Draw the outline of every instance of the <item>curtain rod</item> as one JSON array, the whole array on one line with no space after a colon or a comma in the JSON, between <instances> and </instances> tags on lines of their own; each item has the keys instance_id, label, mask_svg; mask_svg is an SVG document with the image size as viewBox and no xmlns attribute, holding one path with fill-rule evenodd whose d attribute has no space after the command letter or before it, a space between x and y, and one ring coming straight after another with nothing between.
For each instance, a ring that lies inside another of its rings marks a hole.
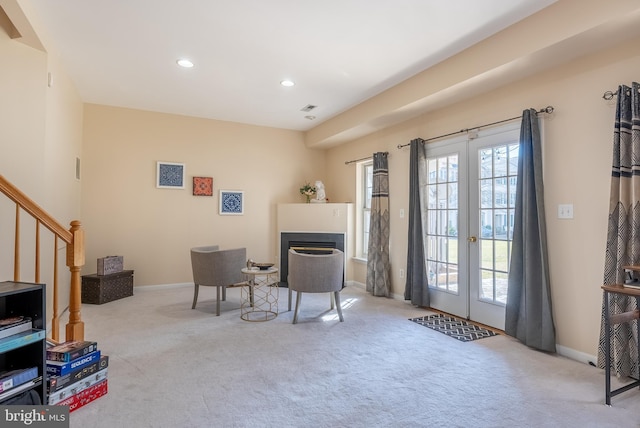
<instances>
[{"instance_id":1,"label":"curtain rod","mask_svg":"<svg viewBox=\"0 0 640 428\"><path fill-rule=\"evenodd\" d=\"M473 128L464 129L454 132L442 135L428 139L424 140L424 142L432 141L446 137L455 135L475 130L482 128L491 126L507 122L522 118L521 116L514 117L490 123L477 126ZM535 113L544 113L551 114L554 110L554 106L546 106L548 107L539 110ZM397 147L399 149L410 145L410 143L405 144L398 144Z\"/></svg>"},{"instance_id":2,"label":"curtain rod","mask_svg":"<svg viewBox=\"0 0 640 428\"><path fill-rule=\"evenodd\" d=\"M602 98L606 100L610 100L614 98L614 97L618 95L618 91L617 90L615 91L607 91L603 94ZM638 92L640 93L640 88Z\"/></svg>"},{"instance_id":3,"label":"curtain rod","mask_svg":"<svg viewBox=\"0 0 640 428\"><path fill-rule=\"evenodd\" d=\"M345 165L346 165L357 162L367 160L372 159L372 156L367 157L363 158L347 161L345 161ZM386 155L388 155L388 152L382 152Z\"/></svg>"}]
</instances>

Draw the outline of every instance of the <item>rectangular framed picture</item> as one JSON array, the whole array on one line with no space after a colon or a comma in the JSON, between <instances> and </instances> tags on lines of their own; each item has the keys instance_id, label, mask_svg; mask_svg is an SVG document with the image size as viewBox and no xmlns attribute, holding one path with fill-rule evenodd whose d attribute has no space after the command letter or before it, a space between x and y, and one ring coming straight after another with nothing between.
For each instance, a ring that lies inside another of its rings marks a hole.
<instances>
[{"instance_id":1,"label":"rectangular framed picture","mask_svg":"<svg viewBox=\"0 0 640 428\"><path fill-rule=\"evenodd\" d=\"M219 215L243 215L244 211L244 191L224 190L220 190L219 205Z\"/></svg>"},{"instance_id":2,"label":"rectangular framed picture","mask_svg":"<svg viewBox=\"0 0 640 428\"><path fill-rule=\"evenodd\" d=\"M213 196L213 177L193 177L193 196Z\"/></svg>"},{"instance_id":3,"label":"rectangular framed picture","mask_svg":"<svg viewBox=\"0 0 640 428\"><path fill-rule=\"evenodd\" d=\"M185 189L185 164L183 163L166 162L158 161L157 164L156 188L181 189Z\"/></svg>"}]
</instances>

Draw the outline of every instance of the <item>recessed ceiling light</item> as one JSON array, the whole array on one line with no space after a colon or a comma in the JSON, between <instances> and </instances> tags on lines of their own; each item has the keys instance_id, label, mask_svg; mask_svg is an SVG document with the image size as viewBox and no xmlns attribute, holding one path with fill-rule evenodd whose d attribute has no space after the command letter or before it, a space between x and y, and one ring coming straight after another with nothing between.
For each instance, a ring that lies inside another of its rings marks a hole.
<instances>
[{"instance_id":1,"label":"recessed ceiling light","mask_svg":"<svg viewBox=\"0 0 640 428\"><path fill-rule=\"evenodd\" d=\"M293 81L289 80L283 80L279 83L283 86L288 87L294 86L296 84Z\"/></svg>"},{"instance_id":2,"label":"recessed ceiling light","mask_svg":"<svg viewBox=\"0 0 640 428\"><path fill-rule=\"evenodd\" d=\"M195 65L190 60L186 59L179 59L178 61L177 59L177 64L182 67L187 68L191 68Z\"/></svg>"}]
</instances>

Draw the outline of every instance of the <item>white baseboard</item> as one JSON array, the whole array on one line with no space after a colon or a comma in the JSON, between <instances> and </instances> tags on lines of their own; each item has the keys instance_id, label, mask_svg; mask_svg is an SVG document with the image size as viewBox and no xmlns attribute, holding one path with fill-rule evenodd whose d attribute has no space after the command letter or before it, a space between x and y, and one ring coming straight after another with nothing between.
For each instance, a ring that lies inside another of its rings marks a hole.
<instances>
[{"instance_id":1,"label":"white baseboard","mask_svg":"<svg viewBox=\"0 0 640 428\"><path fill-rule=\"evenodd\" d=\"M365 285L365 284L355 281L346 281L345 285L348 286L353 286L364 290L366 288Z\"/></svg>"},{"instance_id":2,"label":"white baseboard","mask_svg":"<svg viewBox=\"0 0 640 428\"><path fill-rule=\"evenodd\" d=\"M597 356L591 355L560 345L556 344L556 350L558 354L577 361L596 366L597 364Z\"/></svg>"},{"instance_id":3,"label":"white baseboard","mask_svg":"<svg viewBox=\"0 0 640 428\"><path fill-rule=\"evenodd\" d=\"M183 283L167 284L151 285L139 286L135 286L134 289L135 292L140 291L148 291L162 289L166 289L179 288L191 286L192 287L194 286L193 282L189 283Z\"/></svg>"},{"instance_id":4,"label":"white baseboard","mask_svg":"<svg viewBox=\"0 0 640 428\"><path fill-rule=\"evenodd\" d=\"M354 286L361 289L366 290L366 284L355 281L347 281L345 285ZM405 301L404 296L404 294L391 294L393 295L389 296L395 300Z\"/></svg>"}]
</instances>

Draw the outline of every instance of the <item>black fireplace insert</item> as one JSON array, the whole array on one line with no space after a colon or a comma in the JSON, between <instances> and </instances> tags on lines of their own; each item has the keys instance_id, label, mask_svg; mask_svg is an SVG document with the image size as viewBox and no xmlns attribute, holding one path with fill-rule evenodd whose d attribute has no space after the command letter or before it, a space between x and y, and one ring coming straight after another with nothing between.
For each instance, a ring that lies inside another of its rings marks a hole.
<instances>
[{"instance_id":1,"label":"black fireplace insert","mask_svg":"<svg viewBox=\"0 0 640 428\"><path fill-rule=\"evenodd\" d=\"M293 248L299 252L310 254L325 254L330 253L332 249L337 249L345 252L345 235L341 233L319 232L282 232L280 238L281 242L280 259L280 286L287 286L288 270L288 249Z\"/></svg>"}]
</instances>

